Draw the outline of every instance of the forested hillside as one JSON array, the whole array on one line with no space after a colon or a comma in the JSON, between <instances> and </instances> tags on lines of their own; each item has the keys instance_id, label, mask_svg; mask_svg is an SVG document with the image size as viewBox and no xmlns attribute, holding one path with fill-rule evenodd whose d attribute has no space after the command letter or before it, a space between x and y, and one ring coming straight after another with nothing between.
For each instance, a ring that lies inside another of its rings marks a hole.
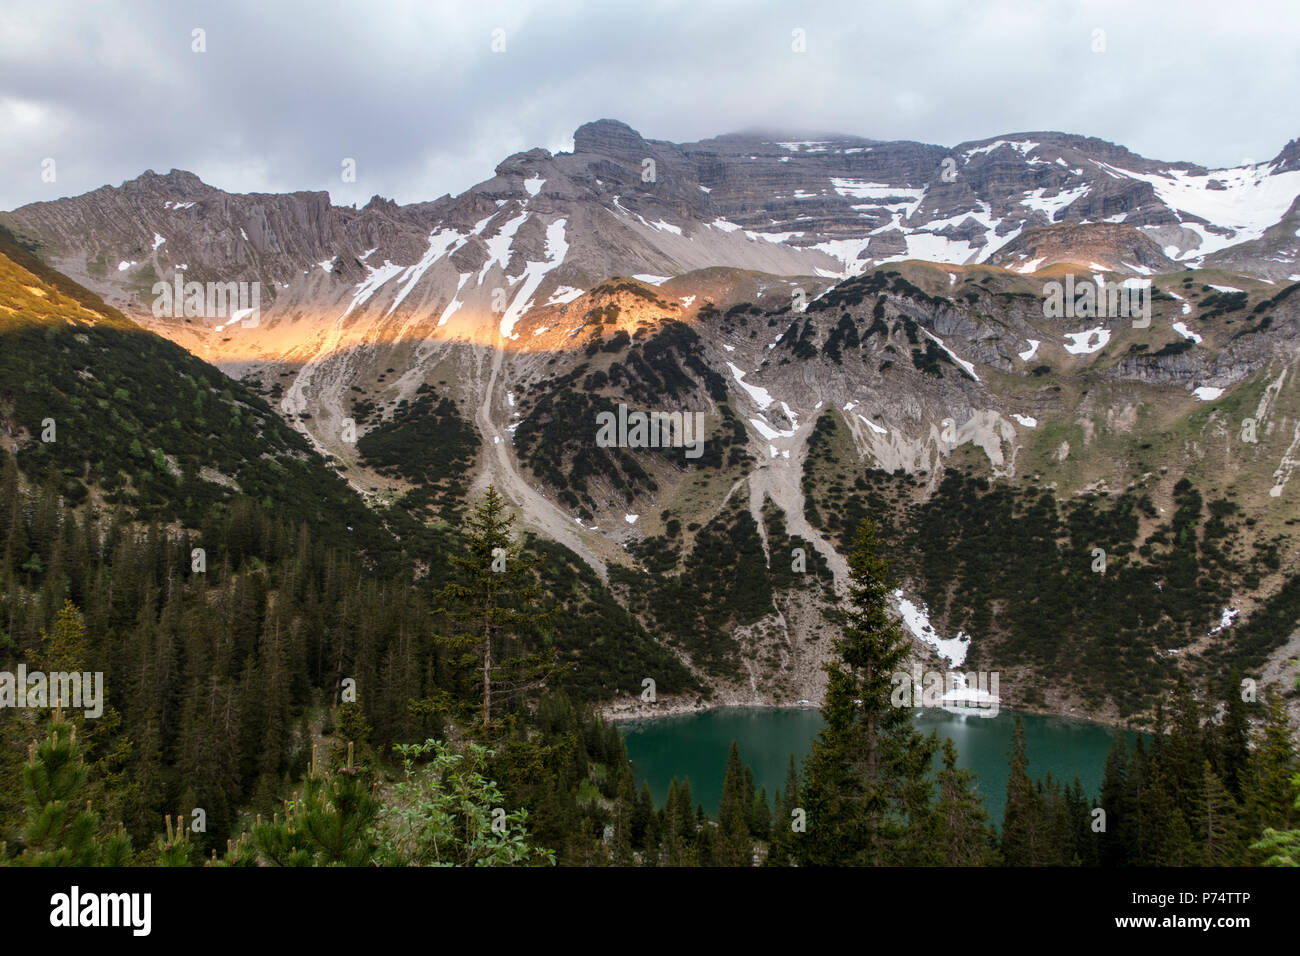
<instances>
[{"instance_id":1,"label":"forested hillside","mask_svg":"<svg viewBox=\"0 0 1300 956\"><path fill-rule=\"evenodd\" d=\"M1037 615L1096 613L1099 635L1138 626L1130 590L1156 575L1170 589L1159 643L1174 648L1223 601L1204 573L1265 574L1276 554L1237 547L1238 512L1179 482L1176 512L1160 522L1138 488L1100 507L1061 511L1049 495L999 489L954 470L902 527L881 503L906 501L910 483L879 472L808 499L809 519L835 534L850 557L850 599L837 608L829 567L770 499L756 522L738 487L710 521L692 526L664 517L663 531L629 547L635 566L612 569L608 588L577 554L522 531L496 489L470 499L458 468L473 457L472 428L453 402L429 392L368 434L358 450L375 465L412 479L413 494L368 508L293 429L281 424L258 394L132 323L8 243L0 260L0 413L0 671L102 674L102 715L44 697L8 702L0 716L0 863L7 865L803 865L1115 865L1294 862L1300 784L1294 742L1279 698L1246 705L1228 668L1259 660L1247 638L1212 659L1221 669L1167 667L1176 694L1148 693L1156 734L1133 753L1118 742L1100 794L1084 794L1075 782L1030 778L1033 755L1014 750L1006 817L994 828L969 772L890 701L889 675L909 652L885 599L893 583L886 551L906 573L1014 595L1017 580L1078 559L1092 539L1128 540L1139 514L1157 522L1142 542L1113 549L1114 573L1044 589L1029 602ZM830 643L824 732L780 793L767 794L733 748L719 807L697 805L688 780L675 781L661 808L636 781L618 730L595 715L594 705L637 692L650 674L660 694L705 699L710 678L799 654L772 622L800 612L818 617L810 641ZM934 589L924 597L954 622L1024 640L1027 625ZM997 550L995 526L1042 545L1021 555ZM934 521L956 515L961 534L940 535ZM671 348L690 359L690 338L674 330ZM1107 665L1140 682L1138 663L1127 660ZM1263 622L1289 614L1285 590ZM663 375L670 353L646 348ZM1099 806L1112 823L1094 828Z\"/></svg>"}]
</instances>

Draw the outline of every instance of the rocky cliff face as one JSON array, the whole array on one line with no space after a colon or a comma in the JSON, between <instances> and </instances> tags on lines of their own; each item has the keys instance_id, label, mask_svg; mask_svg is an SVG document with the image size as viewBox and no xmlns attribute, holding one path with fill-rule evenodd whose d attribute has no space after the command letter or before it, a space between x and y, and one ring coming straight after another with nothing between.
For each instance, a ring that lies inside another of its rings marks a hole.
<instances>
[{"instance_id":1,"label":"rocky cliff face","mask_svg":"<svg viewBox=\"0 0 1300 956\"><path fill-rule=\"evenodd\" d=\"M51 262L137 315L149 311L149 287L179 270L195 281L261 281L265 302L291 309L384 308L391 316L486 301L506 281L514 315L548 299L560 287L585 289L614 274L668 276L711 266L826 277L851 275L865 267L909 258L953 264L991 263L1029 272L1064 261L1140 276L1177 266L1216 265L1279 281L1296 274L1300 149L1294 141L1269 163L1223 171L1149 160L1105 141L1057 133L1022 133L947 147L837 136L741 133L683 145L645 139L624 123L603 119L577 129L572 154L533 149L504 159L492 178L457 196L403 207L377 197L361 209L331 207L325 193L231 196L182 171L154 174L78 197L29 205L5 216L13 230L38 242Z\"/></svg>"}]
</instances>

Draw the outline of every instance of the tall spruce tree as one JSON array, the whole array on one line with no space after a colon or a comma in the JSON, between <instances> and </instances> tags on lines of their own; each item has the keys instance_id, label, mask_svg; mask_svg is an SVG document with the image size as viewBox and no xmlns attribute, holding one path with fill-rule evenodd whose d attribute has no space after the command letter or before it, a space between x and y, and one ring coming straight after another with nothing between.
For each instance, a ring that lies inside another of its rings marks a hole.
<instances>
[{"instance_id":1,"label":"tall spruce tree","mask_svg":"<svg viewBox=\"0 0 1300 956\"><path fill-rule=\"evenodd\" d=\"M1240 808L1235 798L1213 770L1210 760L1206 759L1203 763L1203 784L1201 790L1201 801L1195 816L1197 835L1202 842L1200 857L1204 865L1232 865L1237 863L1242 846L1242 837Z\"/></svg>"},{"instance_id":2,"label":"tall spruce tree","mask_svg":"<svg viewBox=\"0 0 1300 956\"><path fill-rule=\"evenodd\" d=\"M793 815L799 807L799 783L795 760L792 753L789 760L784 788L774 793L774 806L769 851L764 865L773 866L788 866L792 861L794 840L803 835L794 833L792 828L794 821Z\"/></svg>"},{"instance_id":3,"label":"tall spruce tree","mask_svg":"<svg viewBox=\"0 0 1300 956\"><path fill-rule=\"evenodd\" d=\"M1117 731L1106 761L1100 793L1100 804L1104 814L1104 828L1093 835L1099 847L1098 858L1101 866L1116 867L1130 863L1132 840L1130 834L1134 813L1129 791L1130 758L1127 744L1121 733Z\"/></svg>"},{"instance_id":4,"label":"tall spruce tree","mask_svg":"<svg viewBox=\"0 0 1300 956\"><path fill-rule=\"evenodd\" d=\"M1256 745L1252 751L1246 773L1246 807L1248 824L1256 834L1267 828L1287 830L1300 825L1300 810L1297 806L1300 792L1295 780L1300 767L1293 741L1293 731L1281 695L1271 690L1265 700L1265 717Z\"/></svg>"},{"instance_id":5,"label":"tall spruce tree","mask_svg":"<svg viewBox=\"0 0 1300 956\"><path fill-rule=\"evenodd\" d=\"M827 663L828 684L821 712L826 727L817 735L805 764L800 797L807 816L807 833L795 835L794 856L801 865L872 865L913 863L924 856L924 827L929 811L930 784L927 778L935 744L915 731L910 709L892 706L893 674L905 669L910 644L889 612L887 598L891 588L887 561L879 556L876 528L868 519L859 527L849 559L850 587L841 633L835 640L836 659Z\"/></svg>"},{"instance_id":6,"label":"tall spruce tree","mask_svg":"<svg viewBox=\"0 0 1300 956\"><path fill-rule=\"evenodd\" d=\"M1240 670L1233 668L1224 691L1224 707L1222 724L1217 735L1216 771L1231 793L1239 799L1242 795L1242 779L1249 757L1250 724L1246 704L1242 697Z\"/></svg>"},{"instance_id":7,"label":"tall spruce tree","mask_svg":"<svg viewBox=\"0 0 1300 956\"><path fill-rule=\"evenodd\" d=\"M714 849L714 865L733 867L748 866L751 862L752 844L747 818L752 811L752 799L747 799L746 774L739 755L737 742L733 740L730 747L718 813L718 823ZM749 781L752 787L752 774Z\"/></svg>"},{"instance_id":8,"label":"tall spruce tree","mask_svg":"<svg viewBox=\"0 0 1300 956\"><path fill-rule=\"evenodd\" d=\"M1027 772L1028 760L1023 719L1017 715L1012 736L1012 747L1001 838L1002 856L1007 866L1039 866L1049 863L1049 855L1043 799Z\"/></svg>"},{"instance_id":9,"label":"tall spruce tree","mask_svg":"<svg viewBox=\"0 0 1300 956\"><path fill-rule=\"evenodd\" d=\"M988 815L977 791L976 776L973 771L957 768L957 751L951 739L945 739L942 748L942 769L938 775L938 795L935 810L935 844L938 848L936 864L946 866L992 866L997 860L994 836L988 824Z\"/></svg>"},{"instance_id":10,"label":"tall spruce tree","mask_svg":"<svg viewBox=\"0 0 1300 956\"><path fill-rule=\"evenodd\" d=\"M526 553L513 531L515 517L506 510L505 500L492 485L464 521L462 553L449 555L455 574L436 595L440 606L435 612L444 615L452 625L451 632L437 636L440 643L461 655L461 664L474 664L481 677L481 729L488 732L493 716L493 699L517 695L539 686L555 667L554 653L519 654L519 643L549 622L551 614L535 610L542 593L535 574L542 557Z\"/></svg>"}]
</instances>

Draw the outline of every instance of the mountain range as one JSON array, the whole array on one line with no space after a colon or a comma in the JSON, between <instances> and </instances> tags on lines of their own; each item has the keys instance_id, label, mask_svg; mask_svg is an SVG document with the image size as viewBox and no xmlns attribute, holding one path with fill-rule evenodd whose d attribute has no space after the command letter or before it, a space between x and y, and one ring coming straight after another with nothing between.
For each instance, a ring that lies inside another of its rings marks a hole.
<instances>
[{"instance_id":1,"label":"mountain range","mask_svg":"<svg viewBox=\"0 0 1300 956\"><path fill-rule=\"evenodd\" d=\"M1300 458L1300 140L1268 162L1221 170L1147 159L1102 140L1053 132L1016 133L950 147L826 134L743 132L685 145L645 139L622 122L599 120L576 130L571 153L535 149L505 158L489 178L461 194L403 206L377 196L362 208L332 206L327 192L230 195L178 170L0 214L19 247L138 323L257 390L374 509L397 508L436 525L489 482L506 492L529 527L582 557L611 596L677 655L717 703L818 699L830 650L828 621L848 579L843 554L858 518L880 523L900 578L894 600L924 662L1000 671L1007 704L1106 718L1139 716L1180 664L1213 674L1234 666L1270 680L1292 671L1300 644L1300 583L1294 477ZM677 448L600 446L595 416L619 407L704 415L707 439L698 459ZM1048 314L1050 288L1147 291L1148 315ZM258 285L255 310L159 308L178 282ZM441 451L465 440L464 458L448 470ZM636 697L610 705L637 711Z\"/></svg>"}]
</instances>

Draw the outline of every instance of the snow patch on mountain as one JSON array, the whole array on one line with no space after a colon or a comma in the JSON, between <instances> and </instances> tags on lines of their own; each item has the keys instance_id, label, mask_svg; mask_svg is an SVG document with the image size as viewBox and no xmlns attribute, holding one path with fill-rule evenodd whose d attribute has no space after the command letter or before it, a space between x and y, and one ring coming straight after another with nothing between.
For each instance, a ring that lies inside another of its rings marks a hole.
<instances>
[{"instance_id":1,"label":"snow patch on mountain","mask_svg":"<svg viewBox=\"0 0 1300 956\"><path fill-rule=\"evenodd\" d=\"M566 304L575 300L584 294L584 290L566 286L558 286L553 292L546 304L549 305Z\"/></svg>"},{"instance_id":2,"label":"snow patch on mountain","mask_svg":"<svg viewBox=\"0 0 1300 956\"><path fill-rule=\"evenodd\" d=\"M501 320L499 333L505 338L513 337L514 326L531 305L533 296L542 281L548 273L563 263L569 247L566 237L567 219L560 218L548 225L546 231L546 248L547 260L539 262L530 261L526 263L521 286Z\"/></svg>"},{"instance_id":3,"label":"snow patch on mountain","mask_svg":"<svg viewBox=\"0 0 1300 956\"><path fill-rule=\"evenodd\" d=\"M1103 348L1110 340L1111 332L1102 326L1075 333L1066 333L1065 337L1072 343L1064 346L1066 351L1071 354L1090 354Z\"/></svg>"},{"instance_id":4,"label":"snow patch on mountain","mask_svg":"<svg viewBox=\"0 0 1300 956\"><path fill-rule=\"evenodd\" d=\"M393 263L386 259L383 265L378 268L367 266L368 273L367 278L357 285L353 298L343 315L344 319L357 307L364 304L387 282L404 272L406 267Z\"/></svg>"},{"instance_id":5,"label":"snow patch on mountain","mask_svg":"<svg viewBox=\"0 0 1300 956\"><path fill-rule=\"evenodd\" d=\"M1168 295L1182 303L1181 307L1183 315L1189 315L1193 309L1191 305L1183 296L1169 290Z\"/></svg>"},{"instance_id":6,"label":"snow patch on mountain","mask_svg":"<svg viewBox=\"0 0 1300 956\"><path fill-rule=\"evenodd\" d=\"M949 662L951 667L961 667L965 660L970 646L971 637L960 630L955 638L945 639L940 636L930 623L927 608L923 605L919 605L907 599L900 587L894 591L893 595L898 604L899 612L905 625L914 637L934 647L938 654Z\"/></svg>"},{"instance_id":7,"label":"snow patch on mountain","mask_svg":"<svg viewBox=\"0 0 1300 956\"><path fill-rule=\"evenodd\" d=\"M391 315L419 282L427 270L436 262L460 248L470 236L451 229L439 229L430 235L428 248L421 260L408 268L399 281L403 283L386 314Z\"/></svg>"},{"instance_id":8,"label":"snow patch on mountain","mask_svg":"<svg viewBox=\"0 0 1300 956\"><path fill-rule=\"evenodd\" d=\"M485 240L488 256L479 273L477 282L481 285L489 269L496 264L504 269L508 267L514 238L519 228L528 218L529 214L525 212L506 222L492 238Z\"/></svg>"},{"instance_id":9,"label":"snow patch on mountain","mask_svg":"<svg viewBox=\"0 0 1300 956\"><path fill-rule=\"evenodd\" d=\"M459 299L459 295L469 277L473 273L466 273L460 275L456 293L446 307L437 322L438 327L444 326L451 316L465 304Z\"/></svg>"},{"instance_id":10,"label":"snow patch on mountain","mask_svg":"<svg viewBox=\"0 0 1300 956\"><path fill-rule=\"evenodd\" d=\"M772 404L774 400L769 392L764 388L746 383L744 379L746 373L733 364L729 362L727 364L737 382L754 400L760 409L764 410Z\"/></svg>"},{"instance_id":11,"label":"snow patch on mountain","mask_svg":"<svg viewBox=\"0 0 1300 956\"><path fill-rule=\"evenodd\" d=\"M944 344L943 340L931 333L923 327L921 330L941 348L947 353L952 360L962 368L976 381L980 381L978 376L975 372L973 364L959 357L949 348Z\"/></svg>"},{"instance_id":12,"label":"snow patch on mountain","mask_svg":"<svg viewBox=\"0 0 1300 956\"><path fill-rule=\"evenodd\" d=\"M1204 220L1227 234L1212 232L1199 223L1183 222L1183 226L1196 232L1201 238L1201 245L1180 258L1200 257L1238 243L1261 238L1266 230L1281 219L1300 193L1300 170L1277 172L1274 164L1260 164L1196 173L1189 169L1172 168L1162 173L1140 173L1099 163L1107 172L1149 183L1161 201L1173 209Z\"/></svg>"}]
</instances>

